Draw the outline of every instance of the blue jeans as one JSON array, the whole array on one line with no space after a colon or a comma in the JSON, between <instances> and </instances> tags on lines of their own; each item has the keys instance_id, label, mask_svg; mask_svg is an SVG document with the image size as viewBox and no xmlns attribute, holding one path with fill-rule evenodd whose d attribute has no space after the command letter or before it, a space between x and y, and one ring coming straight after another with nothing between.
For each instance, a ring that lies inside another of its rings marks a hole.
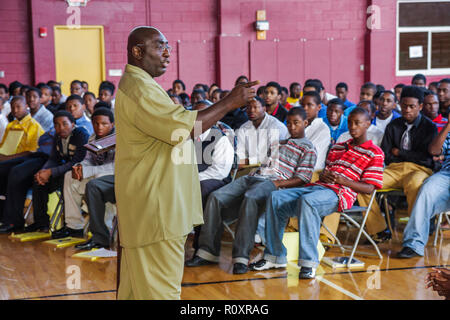
<instances>
[{"instance_id":1,"label":"blue jeans","mask_svg":"<svg viewBox=\"0 0 450 320\"><path fill-rule=\"evenodd\" d=\"M322 186L315 185L306 187L288 189L272 192L267 201L266 208L266 222L265 229L266 247L263 258L274 263L282 264L287 263L286 256L287 252L282 242L284 230L289 217L297 217L299 225L299 256L298 265L300 266L316 268L319 264L317 246L319 239L322 218L337 211L338 205L338 195L332 190Z\"/></svg>"},{"instance_id":2,"label":"blue jeans","mask_svg":"<svg viewBox=\"0 0 450 320\"><path fill-rule=\"evenodd\" d=\"M418 255L424 256L424 249L428 241L430 219L437 214L450 210L450 169L446 169L438 172L426 179L420 189L413 207L409 221L404 231L403 242L403 247L408 247L415 251Z\"/></svg>"}]
</instances>

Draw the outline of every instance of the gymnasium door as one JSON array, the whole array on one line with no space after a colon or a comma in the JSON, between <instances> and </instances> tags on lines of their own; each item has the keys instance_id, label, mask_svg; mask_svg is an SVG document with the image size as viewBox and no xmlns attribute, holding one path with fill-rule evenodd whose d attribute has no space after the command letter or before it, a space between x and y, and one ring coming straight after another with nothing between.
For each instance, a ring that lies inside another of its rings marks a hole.
<instances>
[{"instance_id":1,"label":"gymnasium door","mask_svg":"<svg viewBox=\"0 0 450 320\"><path fill-rule=\"evenodd\" d=\"M62 94L70 95L70 82L75 79L88 82L90 91L94 92L97 96L99 84L105 80L105 68L104 45L103 26L81 26L77 29L64 26L54 26L55 44L55 57L56 81L62 81Z\"/></svg>"}]
</instances>

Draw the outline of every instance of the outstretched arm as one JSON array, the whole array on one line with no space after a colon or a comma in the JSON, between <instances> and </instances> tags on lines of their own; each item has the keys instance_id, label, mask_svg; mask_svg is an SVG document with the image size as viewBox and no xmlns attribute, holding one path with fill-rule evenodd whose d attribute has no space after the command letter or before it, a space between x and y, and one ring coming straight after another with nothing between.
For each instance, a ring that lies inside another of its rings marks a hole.
<instances>
[{"instance_id":1,"label":"outstretched arm","mask_svg":"<svg viewBox=\"0 0 450 320\"><path fill-rule=\"evenodd\" d=\"M252 87L260 83L258 81L255 81L240 85L233 88L230 93L221 100L208 108L200 111L198 111L196 122L201 122L201 130L194 128L191 132L191 137L195 138L201 134L212 126L218 121L224 117L227 113L236 109L248 103L249 100L253 99L256 95L256 90Z\"/></svg>"}]
</instances>

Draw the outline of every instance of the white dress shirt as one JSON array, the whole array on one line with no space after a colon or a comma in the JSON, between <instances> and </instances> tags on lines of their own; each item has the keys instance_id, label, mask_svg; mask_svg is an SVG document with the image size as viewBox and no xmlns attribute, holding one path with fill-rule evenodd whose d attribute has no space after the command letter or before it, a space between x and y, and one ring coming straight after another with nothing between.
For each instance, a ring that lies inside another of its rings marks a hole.
<instances>
[{"instance_id":1,"label":"white dress shirt","mask_svg":"<svg viewBox=\"0 0 450 320\"><path fill-rule=\"evenodd\" d=\"M317 153L317 161L313 171L316 171L324 169L327 154L331 140L331 136L329 128L321 118L315 118L309 126L305 130L305 135L308 140L310 140L316 149Z\"/></svg>"},{"instance_id":2,"label":"white dress shirt","mask_svg":"<svg viewBox=\"0 0 450 320\"><path fill-rule=\"evenodd\" d=\"M231 170L234 158L234 150L227 136L223 135L217 142L214 146L211 158L211 164L205 171L199 172L199 180L201 181L211 179L222 180L226 178L229 174ZM204 141L208 136L211 129L209 129L203 133L199 137L200 141ZM204 157L209 158L205 154Z\"/></svg>"},{"instance_id":3,"label":"white dress shirt","mask_svg":"<svg viewBox=\"0 0 450 320\"><path fill-rule=\"evenodd\" d=\"M5 101L3 105L3 109L1 110L1 114L5 116L6 117L8 116L11 111L11 108L10 101Z\"/></svg>"},{"instance_id":4,"label":"white dress shirt","mask_svg":"<svg viewBox=\"0 0 450 320\"><path fill-rule=\"evenodd\" d=\"M273 142L287 139L289 135L287 128L284 124L274 117L266 113L265 114L264 118L258 128L255 128L253 124L250 120L245 123L236 131L237 141L237 155L240 160L247 159L249 160L249 164L266 164L269 158L269 148L278 148L277 144Z\"/></svg>"},{"instance_id":5,"label":"white dress shirt","mask_svg":"<svg viewBox=\"0 0 450 320\"><path fill-rule=\"evenodd\" d=\"M375 145L380 146L381 144L382 139L384 135L384 132L380 130L376 125L371 124L367 131L367 139L372 141ZM348 130L342 134L338 137L337 143L345 142L346 141L352 138Z\"/></svg>"},{"instance_id":6,"label":"white dress shirt","mask_svg":"<svg viewBox=\"0 0 450 320\"><path fill-rule=\"evenodd\" d=\"M0 113L0 142L2 141L4 133L5 133L6 128L8 124L9 123L7 119L4 115Z\"/></svg>"}]
</instances>

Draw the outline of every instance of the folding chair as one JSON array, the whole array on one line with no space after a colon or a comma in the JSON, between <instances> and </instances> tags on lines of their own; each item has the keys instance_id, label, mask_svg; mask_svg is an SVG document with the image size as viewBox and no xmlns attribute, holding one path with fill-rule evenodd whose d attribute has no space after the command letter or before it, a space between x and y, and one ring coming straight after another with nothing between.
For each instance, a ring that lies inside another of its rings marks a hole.
<instances>
[{"instance_id":1,"label":"folding chair","mask_svg":"<svg viewBox=\"0 0 450 320\"><path fill-rule=\"evenodd\" d=\"M384 212L386 220L387 220L388 227L392 235L393 233L394 235L393 230L393 225L392 227L389 211L388 197L391 196L404 196L404 193L402 189L387 188L385 189L381 189L377 190L377 192L380 196L379 201L384 203L385 212Z\"/></svg>"},{"instance_id":2,"label":"folding chair","mask_svg":"<svg viewBox=\"0 0 450 320\"><path fill-rule=\"evenodd\" d=\"M56 195L58 199L58 201L52 215L51 214L50 224L50 228L51 232L54 232L61 221L61 217L64 210L63 209L63 198L62 194L60 190L58 190L53 193L51 193ZM33 207L33 200L32 198L28 198L30 195L30 190L27 195L27 199L31 199L28 205L25 210L24 216L24 220L26 221L31 212L31 211ZM49 201L49 205L51 201L51 199L50 198Z\"/></svg>"},{"instance_id":3,"label":"folding chair","mask_svg":"<svg viewBox=\"0 0 450 320\"><path fill-rule=\"evenodd\" d=\"M52 233L57 230L56 229L59 224L60 224L62 215L64 211L63 201L64 201L62 193L59 189L53 193L58 197L58 201L50 220L50 229Z\"/></svg>"},{"instance_id":4,"label":"folding chair","mask_svg":"<svg viewBox=\"0 0 450 320\"><path fill-rule=\"evenodd\" d=\"M346 246L342 244L334 233L330 231L328 227L322 222L322 226L326 229L335 240L337 244L322 243L325 246L336 246L340 248L343 253L350 251L351 253L347 263L347 267L350 267L353 260L354 255L358 253L363 255L376 256L375 254L360 251L356 251L358 245L362 234L363 234L374 247L376 251L379 258L382 259L382 256L378 247L374 240L370 236L364 229L365 225L377 192L378 191L374 190L371 195L370 201L367 207L355 206L347 210L339 211L340 215L344 217L348 221L357 228L359 229L357 237L353 246ZM361 225L348 215L354 213L360 213L358 212L365 213L362 221Z\"/></svg>"},{"instance_id":5,"label":"folding chair","mask_svg":"<svg viewBox=\"0 0 450 320\"><path fill-rule=\"evenodd\" d=\"M443 217L445 217L446 220L449 225L450 225L450 211L446 211L448 212L443 212L439 213L438 218L436 229L436 232L433 244L434 248L437 244L438 235L440 234L442 238L443 234L443 230L444 230L441 226L441 225L443 221Z\"/></svg>"}]
</instances>

